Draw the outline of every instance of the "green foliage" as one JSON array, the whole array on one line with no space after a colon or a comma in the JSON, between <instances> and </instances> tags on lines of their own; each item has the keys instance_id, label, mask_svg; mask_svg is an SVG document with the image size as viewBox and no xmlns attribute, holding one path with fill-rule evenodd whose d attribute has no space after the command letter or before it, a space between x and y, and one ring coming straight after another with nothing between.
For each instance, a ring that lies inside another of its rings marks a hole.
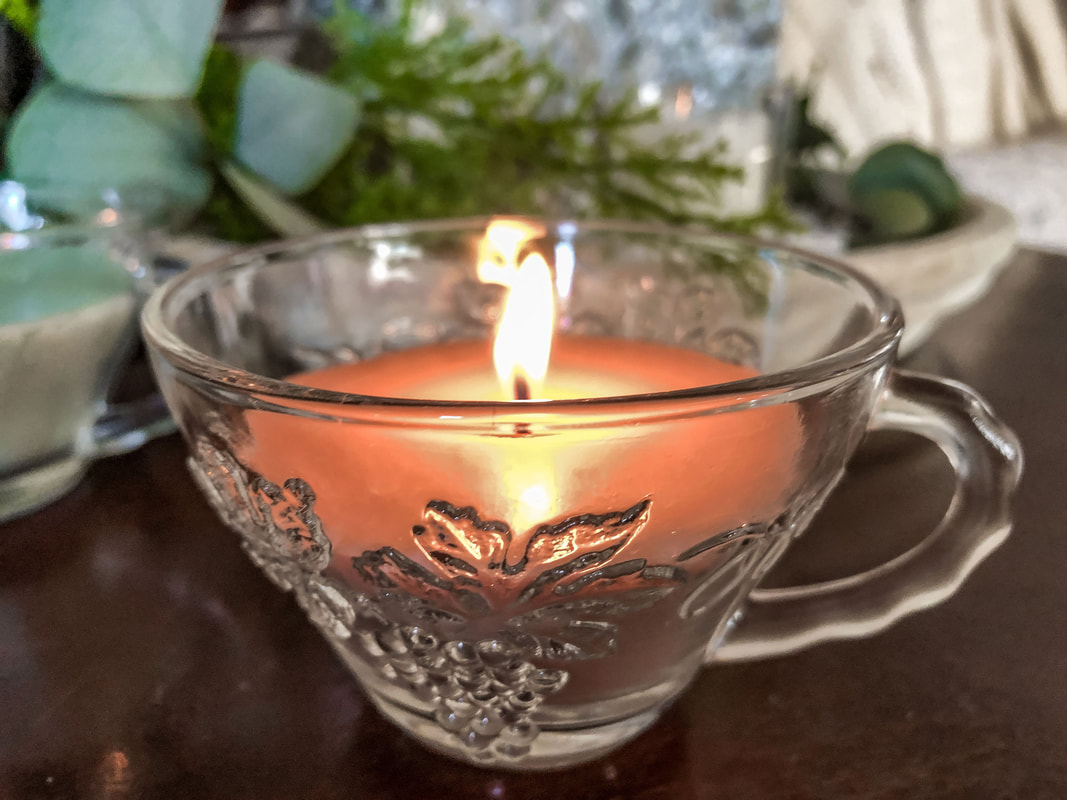
<instances>
[{"instance_id":1,"label":"green foliage","mask_svg":"<svg viewBox=\"0 0 1067 800\"><path fill-rule=\"evenodd\" d=\"M259 216L248 206L246 201L228 182L217 177L214 186L214 190L200 213L199 219L201 224L209 226L211 234L228 241L247 243L265 241L276 237L277 233Z\"/></svg>"},{"instance_id":2,"label":"green foliage","mask_svg":"<svg viewBox=\"0 0 1067 800\"><path fill-rule=\"evenodd\" d=\"M721 148L696 148L693 139L680 135L661 136L651 145L639 141L644 128L657 123L657 109L641 107L632 94L606 106L599 100L599 84L584 85L568 105L567 78L546 61L528 59L516 43L501 37L473 38L464 22L454 17L436 34L418 39L411 33L413 2L407 2L395 24L376 24L355 11L340 9L324 26L338 55L329 76L365 99L361 129L340 163L302 200L308 209L323 219L340 226L379 221L493 213L561 213L708 224L749 233L762 225L782 225L786 219L778 205L750 218L725 218L712 212L723 183L741 178L741 169L726 164Z\"/></svg>"},{"instance_id":3,"label":"green foliage","mask_svg":"<svg viewBox=\"0 0 1067 800\"><path fill-rule=\"evenodd\" d=\"M657 131L658 109L641 107L633 94L605 104L598 83L576 87L547 61L528 58L515 41L499 36L477 38L458 17L430 36L415 35L413 13L420 0L405 0L395 22L373 20L341 5L320 31L333 55L325 80L267 61L246 66L234 52L210 40L223 0L43 0L37 44L60 81L94 90L96 95L58 86L44 87L19 115L7 145L15 177L115 184L145 180L163 185L188 209L203 201L210 181L202 166L209 162L217 180L198 222L217 235L245 242L335 225L466 215L519 213L620 217L686 224L701 223L740 233L790 225L778 199L757 214L734 218L715 213L722 185L741 176L741 170L727 163L722 148L701 146L691 137ZM0 10L24 30L33 29L35 0L0 0ZM193 95L202 124L198 126L185 105L111 99L100 96Z\"/></svg>"},{"instance_id":4,"label":"green foliage","mask_svg":"<svg viewBox=\"0 0 1067 800\"><path fill-rule=\"evenodd\" d=\"M67 84L87 91L116 96L144 98L175 98L193 95L200 81L203 65L222 7L221 0L47 0L42 0L36 34L38 47L53 74Z\"/></svg>"},{"instance_id":5,"label":"green foliage","mask_svg":"<svg viewBox=\"0 0 1067 800\"><path fill-rule=\"evenodd\" d=\"M810 113L811 95L806 91L797 98L794 110L794 122L787 148L794 158L801 159L814 153L821 148L828 147L840 158L844 158L846 154L844 147L837 140L830 130L812 118Z\"/></svg>"},{"instance_id":6,"label":"green foliage","mask_svg":"<svg viewBox=\"0 0 1067 800\"><path fill-rule=\"evenodd\" d=\"M788 136L785 147L786 159L786 192L789 199L794 205L813 209L818 213L829 214L835 211L840 199L827 191L824 166L826 159L820 157L831 156L838 164L847 156L844 147L837 141L832 132L811 117L811 90L804 90L797 95L791 110Z\"/></svg>"},{"instance_id":7,"label":"green foliage","mask_svg":"<svg viewBox=\"0 0 1067 800\"><path fill-rule=\"evenodd\" d=\"M309 235L322 231L324 227L321 222L284 197L270 184L236 164L227 163L220 167L221 174L232 189L246 204L255 216L275 232L283 236L292 237Z\"/></svg>"},{"instance_id":8,"label":"green foliage","mask_svg":"<svg viewBox=\"0 0 1067 800\"><path fill-rule=\"evenodd\" d=\"M810 92L799 95L794 111L795 120L789 145L788 196L794 205L808 209L825 219L847 226L852 248L916 238L945 230L958 222L965 201L960 188L939 157L909 142L891 142L869 153L852 175L843 170L845 151L829 130L810 117ZM828 154L836 158L837 169L826 168Z\"/></svg>"},{"instance_id":9,"label":"green foliage","mask_svg":"<svg viewBox=\"0 0 1067 800\"><path fill-rule=\"evenodd\" d=\"M0 0L0 10L16 27L34 36L34 44L56 80L39 87L21 104L6 134L5 159L9 173L21 181L81 187L92 192L137 185L157 187L168 200L172 219L187 218L210 197L211 177L205 166L203 134L196 114L183 97L195 90L202 72L204 56L222 8L222 0L191 0L181 3L157 0Z\"/></svg>"},{"instance_id":10,"label":"green foliage","mask_svg":"<svg viewBox=\"0 0 1067 800\"><path fill-rule=\"evenodd\" d=\"M288 194L296 194L313 186L337 160L353 138L359 118L360 104L354 95L312 75L271 61L258 61L244 70L239 95L234 153L237 160Z\"/></svg>"},{"instance_id":11,"label":"green foliage","mask_svg":"<svg viewBox=\"0 0 1067 800\"><path fill-rule=\"evenodd\" d=\"M143 185L157 187L166 193L176 209L194 210L207 199L212 179L200 163L202 142L199 123L190 105L184 101L144 101L107 98L52 83L40 87L20 108L10 128L7 143L7 161L12 177L23 182L77 186L100 193L109 188Z\"/></svg>"},{"instance_id":12,"label":"green foliage","mask_svg":"<svg viewBox=\"0 0 1067 800\"><path fill-rule=\"evenodd\" d=\"M232 150L236 129L238 95L243 73L243 63L233 51L216 43L209 52L205 63L203 80L194 100L202 118L207 143L217 157L226 157Z\"/></svg>"}]
</instances>

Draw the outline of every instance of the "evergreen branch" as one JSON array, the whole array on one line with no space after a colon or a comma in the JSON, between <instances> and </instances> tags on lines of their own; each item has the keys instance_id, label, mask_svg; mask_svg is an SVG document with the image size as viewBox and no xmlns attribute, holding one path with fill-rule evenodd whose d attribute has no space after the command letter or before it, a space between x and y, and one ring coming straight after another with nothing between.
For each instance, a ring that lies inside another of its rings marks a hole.
<instances>
[{"instance_id":1,"label":"evergreen branch","mask_svg":"<svg viewBox=\"0 0 1067 800\"><path fill-rule=\"evenodd\" d=\"M419 0L404 0L394 22L377 22L343 5L321 25L335 56L326 77L362 98L363 108L359 131L341 159L313 189L295 200L300 206L328 224L344 226L386 221L494 214L570 214L704 225L739 234L792 226L778 198L755 215L726 216L716 213L723 186L742 178L744 170L727 162L723 144L702 145L691 135L658 132L653 145L641 143L642 130L660 123L658 108L641 107L634 92L605 105L599 83L586 83L575 90L565 76L545 59L529 59L516 42L500 36L474 37L465 21L454 16L435 34L415 37L413 26ZM207 79L198 98L212 145L221 153L230 147L240 65L217 46L208 62ZM222 182L206 216L232 234L256 238L260 231L239 211L239 204ZM727 265L718 265L743 291L760 294L759 285Z\"/></svg>"}]
</instances>

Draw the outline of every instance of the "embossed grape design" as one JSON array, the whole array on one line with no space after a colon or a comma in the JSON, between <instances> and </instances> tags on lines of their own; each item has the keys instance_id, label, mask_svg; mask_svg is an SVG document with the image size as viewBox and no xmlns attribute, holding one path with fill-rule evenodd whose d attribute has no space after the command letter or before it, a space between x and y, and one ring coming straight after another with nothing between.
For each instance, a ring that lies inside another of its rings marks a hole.
<instances>
[{"instance_id":1,"label":"embossed grape design","mask_svg":"<svg viewBox=\"0 0 1067 800\"><path fill-rule=\"evenodd\" d=\"M365 630L357 634L368 661L375 665L380 675L395 684L405 686L417 698L435 706L434 719L439 726L459 739L475 756L517 758L527 755L540 730L531 717L548 695L560 690L567 682L567 673L562 670L539 668L523 658L519 648L507 642L487 638L476 643L459 640L443 642L427 630L411 626L391 626L376 634Z\"/></svg>"},{"instance_id":2,"label":"embossed grape design","mask_svg":"<svg viewBox=\"0 0 1067 800\"><path fill-rule=\"evenodd\" d=\"M534 716L547 698L565 687L569 673L544 663L601 658L615 652L619 629L614 619L650 608L687 581L687 571L676 565L650 565L644 558L627 556L630 546L649 519L651 500L643 500L623 511L572 516L556 523L539 525L528 537L516 538L506 522L481 519L475 509L435 500L426 505L422 520L408 531L415 558L390 545L351 558L349 575L332 560L332 546L314 509L316 494L305 481L292 477L279 486L249 470L228 451L203 438L197 442L189 468L221 518L240 535L250 557L278 587L291 592L312 621L336 645L354 648L379 677L431 708L435 724L465 744L474 759L522 758L540 733ZM678 556L680 563L727 542L758 534L745 528L717 535Z\"/></svg>"},{"instance_id":3,"label":"embossed grape design","mask_svg":"<svg viewBox=\"0 0 1067 800\"><path fill-rule=\"evenodd\" d=\"M618 555L647 522L650 503L645 500L622 512L580 515L536 529L518 557L512 557L513 533L505 522L481 519L474 509L433 500L425 509L423 521L411 528L412 541L425 558L419 563L390 545L353 558L351 563L376 599L356 610L352 627L366 657L383 677L434 707L436 724L462 741L474 758L518 758L526 754L539 731L533 716L548 696L562 689L569 675L564 670L540 667L534 662L600 658L615 650L618 626L611 620L652 606L685 580L684 570L669 566L651 566L642 558L619 560ZM490 633L474 641L460 637L477 628Z\"/></svg>"}]
</instances>

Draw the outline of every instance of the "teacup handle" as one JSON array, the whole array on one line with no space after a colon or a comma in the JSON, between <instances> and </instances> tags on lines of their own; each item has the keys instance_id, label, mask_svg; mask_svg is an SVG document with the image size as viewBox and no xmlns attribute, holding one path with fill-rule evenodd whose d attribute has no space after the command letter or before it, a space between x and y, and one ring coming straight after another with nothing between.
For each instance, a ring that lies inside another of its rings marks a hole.
<instances>
[{"instance_id":1,"label":"teacup handle","mask_svg":"<svg viewBox=\"0 0 1067 800\"><path fill-rule=\"evenodd\" d=\"M177 426L161 394L157 389L138 399L117 403L107 403L93 425L86 433L79 447L81 454L92 460L123 454L135 450L153 439L176 432ZM145 268L139 279L138 288L142 301L155 288L161 285L168 279L188 268L188 264L180 260L163 258L156 260L151 269Z\"/></svg>"},{"instance_id":2,"label":"teacup handle","mask_svg":"<svg viewBox=\"0 0 1067 800\"><path fill-rule=\"evenodd\" d=\"M956 485L952 500L940 524L918 545L879 567L840 580L772 590L756 590L748 597L735 627L719 647L709 646L705 661L720 662L749 660L793 652L824 641L863 637L879 632L906 615L937 605L952 595L978 564L1006 539L1011 527L1010 507L1022 470L1022 453L1016 436L994 416L980 396L958 382L898 370L892 374L883 397L872 418L871 429L905 431L925 437L940 447L956 472Z\"/></svg>"},{"instance_id":3,"label":"teacup handle","mask_svg":"<svg viewBox=\"0 0 1067 800\"><path fill-rule=\"evenodd\" d=\"M94 459L119 455L136 449L152 439L174 432L176 425L161 395L157 391L137 400L119 403L109 403L94 424L80 449L87 458Z\"/></svg>"}]
</instances>

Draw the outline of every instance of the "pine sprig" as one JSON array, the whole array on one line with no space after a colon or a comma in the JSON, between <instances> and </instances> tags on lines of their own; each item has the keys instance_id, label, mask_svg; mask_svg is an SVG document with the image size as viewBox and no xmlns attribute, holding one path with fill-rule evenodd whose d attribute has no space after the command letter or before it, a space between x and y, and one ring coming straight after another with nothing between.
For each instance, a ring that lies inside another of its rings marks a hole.
<instances>
[{"instance_id":1,"label":"pine sprig","mask_svg":"<svg viewBox=\"0 0 1067 800\"><path fill-rule=\"evenodd\" d=\"M729 216L718 212L723 186L744 176L742 169L727 162L724 145L702 145L691 135L661 131L658 108L641 106L634 92L605 104L599 83L589 83L575 90L565 76L546 60L529 58L517 43L502 36L474 37L464 21L453 17L437 33L415 35L415 13L419 0L405 0L394 22L374 21L340 4L321 27L335 54L326 77L363 99L360 127L342 158L313 189L293 201L328 225L345 226L391 221L499 214L567 215L695 224L742 234L793 227L780 197L775 196L757 214ZM217 47L207 64L207 79L198 99L212 145L224 154L232 145L234 97L240 74L240 62ZM767 281L756 259L695 252L693 264L730 280L753 309L766 301ZM265 238L265 228L221 179L204 216L226 238L246 240Z\"/></svg>"},{"instance_id":2,"label":"pine sprig","mask_svg":"<svg viewBox=\"0 0 1067 800\"><path fill-rule=\"evenodd\" d=\"M721 146L698 148L690 137L678 134L659 135L652 145L639 142L639 133L658 122L658 109L642 107L633 93L605 106L595 82L568 93L568 79L544 59L529 59L516 42L499 36L473 37L466 22L454 17L432 36L414 36L413 21L417 2L408 0L393 24L378 23L343 7L323 25L337 54L329 77L366 99L360 132L339 165L301 201L311 211L330 223L348 225L388 220L494 213L573 213L688 223L706 223L750 233L760 226L780 226L786 219L778 207L750 217L724 217L696 209L714 208L724 183L742 178L742 170L727 163Z\"/></svg>"}]
</instances>

